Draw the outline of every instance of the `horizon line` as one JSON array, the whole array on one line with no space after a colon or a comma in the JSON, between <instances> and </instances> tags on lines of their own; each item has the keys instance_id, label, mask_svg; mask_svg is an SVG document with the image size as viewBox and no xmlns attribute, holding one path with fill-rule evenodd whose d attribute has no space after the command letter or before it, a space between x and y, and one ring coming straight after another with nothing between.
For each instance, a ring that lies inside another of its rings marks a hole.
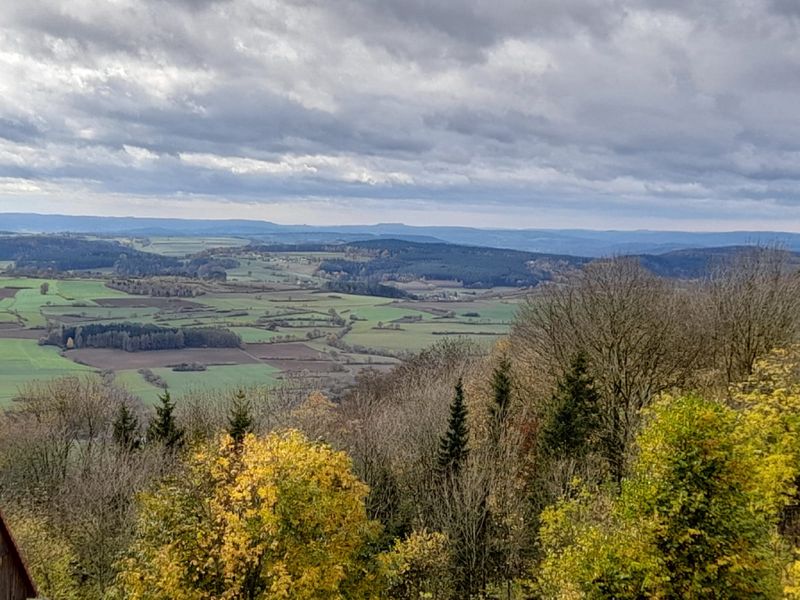
<instances>
[{"instance_id":1,"label":"horizon line","mask_svg":"<svg viewBox=\"0 0 800 600\"><path fill-rule=\"evenodd\" d=\"M800 231L768 229L728 229L722 230L700 229L660 229L646 228L624 229L598 229L583 227L478 227L470 225L416 225L398 221L363 223L345 223L329 225L323 225L304 223L290 223L261 219L249 219L235 218L229 219L194 217L120 215L27 212L13 211L0 211L0 217L4 215L46 217L148 220L175 221L202 221L210 223L257 223L268 224L284 227L303 227L325 229L332 229L344 227L364 227L397 226L422 229L465 229L479 231L505 231L524 232L551 231L555 232L572 231L580 231L602 233L673 233L706 234L735 234L758 233L800 235Z\"/></svg>"}]
</instances>

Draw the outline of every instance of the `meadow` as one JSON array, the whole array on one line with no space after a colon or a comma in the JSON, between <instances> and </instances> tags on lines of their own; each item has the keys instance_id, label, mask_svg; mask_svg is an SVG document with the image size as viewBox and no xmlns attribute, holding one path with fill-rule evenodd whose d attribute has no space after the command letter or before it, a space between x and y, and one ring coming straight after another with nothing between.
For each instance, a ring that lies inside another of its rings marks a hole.
<instances>
[{"instance_id":1,"label":"meadow","mask_svg":"<svg viewBox=\"0 0 800 600\"><path fill-rule=\"evenodd\" d=\"M78 364L61 356L58 349L52 346L40 346L36 340L22 339L0 339L0 405L7 404L27 382L38 379L50 379L67 375L80 375L90 373L94 370L89 367Z\"/></svg>"},{"instance_id":2,"label":"meadow","mask_svg":"<svg viewBox=\"0 0 800 600\"><path fill-rule=\"evenodd\" d=\"M127 243L139 250L161 254L167 256L180 257L200 252L214 248L227 248L243 246L247 244L248 240L243 238L229 237L150 237L145 240L138 238L121 238L120 241Z\"/></svg>"},{"instance_id":3,"label":"meadow","mask_svg":"<svg viewBox=\"0 0 800 600\"><path fill-rule=\"evenodd\" d=\"M222 366L209 366L204 372L175 372L168 368L156 368L151 371L166 382L171 395L176 397L196 391L223 390L265 385L274 387L279 381L279 369L268 365L252 364L248 365ZM115 383L120 384L147 403L155 403L163 390L148 383L137 370L128 369L115 372Z\"/></svg>"}]
</instances>

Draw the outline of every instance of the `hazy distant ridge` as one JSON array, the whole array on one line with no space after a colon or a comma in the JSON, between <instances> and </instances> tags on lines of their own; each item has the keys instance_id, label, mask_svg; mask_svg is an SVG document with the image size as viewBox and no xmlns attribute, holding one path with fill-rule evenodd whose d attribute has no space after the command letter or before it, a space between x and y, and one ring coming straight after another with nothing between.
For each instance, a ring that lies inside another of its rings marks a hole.
<instances>
[{"instance_id":1,"label":"hazy distant ridge","mask_svg":"<svg viewBox=\"0 0 800 600\"><path fill-rule=\"evenodd\" d=\"M621 254L657 254L690 248L706 248L755 244L780 244L788 250L800 251L800 233L741 231L727 232L635 231L601 231L574 229L543 229L509 230L433 226L422 227L399 224L353 225L324 227L301 225L281 225L267 221L245 220L206 220L188 219L43 215L23 213L0 213L0 231L41 233L68 232L154 236L242 236L266 242L293 243L318 242L324 243L343 242L385 237L421 242L440 242L521 250L535 252L594 257Z\"/></svg>"}]
</instances>

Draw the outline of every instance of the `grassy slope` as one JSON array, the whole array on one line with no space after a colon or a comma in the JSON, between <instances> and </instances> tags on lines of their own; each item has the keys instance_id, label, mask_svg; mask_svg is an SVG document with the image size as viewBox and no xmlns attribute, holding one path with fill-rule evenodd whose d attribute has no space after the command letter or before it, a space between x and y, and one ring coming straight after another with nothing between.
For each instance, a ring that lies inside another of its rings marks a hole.
<instances>
[{"instance_id":1,"label":"grassy slope","mask_svg":"<svg viewBox=\"0 0 800 600\"><path fill-rule=\"evenodd\" d=\"M0 405L7 403L16 393L19 386L33 379L48 379L65 375L90 373L94 370L89 367L79 365L61 356L57 348L50 346L39 346L36 340L0 339Z\"/></svg>"}]
</instances>

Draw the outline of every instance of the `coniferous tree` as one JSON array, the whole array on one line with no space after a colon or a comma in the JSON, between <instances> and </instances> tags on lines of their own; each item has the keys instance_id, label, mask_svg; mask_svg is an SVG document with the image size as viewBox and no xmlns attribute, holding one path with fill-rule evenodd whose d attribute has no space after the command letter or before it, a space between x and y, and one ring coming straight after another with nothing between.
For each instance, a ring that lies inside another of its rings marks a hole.
<instances>
[{"instance_id":1,"label":"coniferous tree","mask_svg":"<svg viewBox=\"0 0 800 600\"><path fill-rule=\"evenodd\" d=\"M171 401L169 391L165 391L159 398L161 405L156 407L156 416L150 423L148 431L148 439L152 441L163 443L166 448L171 449L176 449L182 446L184 439L184 431L177 426L174 414L175 403Z\"/></svg>"},{"instance_id":2,"label":"coniferous tree","mask_svg":"<svg viewBox=\"0 0 800 600\"><path fill-rule=\"evenodd\" d=\"M573 358L569 370L559 382L553 398L552 409L545 421L541 435L543 449L549 456L568 457L581 457L588 451L590 438L599 426L599 407L600 397L594 386L594 381L588 369L586 354L580 352Z\"/></svg>"},{"instance_id":3,"label":"coniferous tree","mask_svg":"<svg viewBox=\"0 0 800 600\"><path fill-rule=\"evenodd\" d=\"M135 414L128 406L126 402L122 402L119 407L113 426L113 438L116 444L126 451L131 451L139 448L141 441L140 442L139 431L140 427L138 418Z\"/></svg>"},{"instance_id":4,"label":"coniferous tree","mask_svg":"<svg viewBox=\"0 0 800 600\"><path fill-rule=\"evenodd\" d=\"M495 446L499 441L502 429L506 419L511 397L512 383L510 375L510 363L504 355L493 372L492 383L493 396L494 402L490 409L491 420L490 429Z\"/></svg>"},{"instance_id":5,"label":"coniferous tree","mask_svg":"<svg viewBox=\"0 0 800 600\"><path fill-rule=\"evenodd\" d=\"M235 396L233 402L228 418L228 433L238 445L241 443L247 433L253 433L253 419L251 413L251 406L243 391L239 390Z\"/></svg>"},{"instance_id":6,"label":"coniferous tree","mask_svg":"<svg viewBox=\"0 0 800 600\"><path fill-rule=\"evenodd\" d=\"M455 387L455 395L450 406L450 415L448 423L448 428L441 440L437 460L440 473L444 475L456 475L459 471L468 454L467 448L469 433L467 422L467 409L464 399L462 382L460 378Z\"/></svg>"}]
</instances>

